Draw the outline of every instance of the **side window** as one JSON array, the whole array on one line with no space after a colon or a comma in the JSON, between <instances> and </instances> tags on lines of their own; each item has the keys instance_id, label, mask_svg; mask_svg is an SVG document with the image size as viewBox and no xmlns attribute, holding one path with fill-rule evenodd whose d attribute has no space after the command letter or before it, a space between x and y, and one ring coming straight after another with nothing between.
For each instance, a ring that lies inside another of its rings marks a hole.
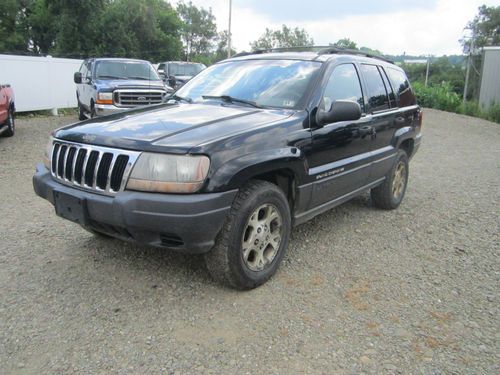
<instances>
[{"instance_id":1,"label":"side window","mask_svg":"<svg viewBox=\"0 0 500 375\"><path fill-rule=\"evenodd\" d=\"M345 64L335 67L327 83L323 96L323 103L324 109L329 109L335 100L351 100L359 103L363 113L364 111L364 105L362 92L358 74L354 65L352 64Z\"/></svg>"},{"instance_id":2,"label":"side window","mask_svg":"<svg viewBox=\"0 0 500 375\"><path fill-rule=\"evenodd\" d=\"M370 111L373 112L384 110L389 108L389 102L386 90L382 78L378 69L376 65L361 64L361 71L367 86L367 93L369 108Z\"/></svg>"},{"instance_id":3,"label":"side window","mask_svg":"<svg viewBox=\"0 0 500 375\"><path fill-rule=\"evenodd\" d=\"M87 62L87 77L91 79L92 77L92 64L91 62Z\"/></svg>"},{"instance_id":4,"label":"side window","mask_svg":"<svg viewBox=\"0 0 500 375\"><path fill-rule=\"evenodd\" d=\"M384 84L388 93L389 101L391 109L392 108L397 107L396 97L394 93L393 88L389 82L386 73L383 68L379 66L379 70L384 82Z\"/></svg>"},{"instance_id":5,"label":"side window","mask_svg":"<svg viewBox=\"0 0 500 375\"><path fill-rule=\"evenodd\" d=\"M416 104L416 100L411 90L411 88L407 78L403 71L388 67L386 70L389 79L396 92L397 99L400 107L410 106Z\"/></svg>"}]
</instances>

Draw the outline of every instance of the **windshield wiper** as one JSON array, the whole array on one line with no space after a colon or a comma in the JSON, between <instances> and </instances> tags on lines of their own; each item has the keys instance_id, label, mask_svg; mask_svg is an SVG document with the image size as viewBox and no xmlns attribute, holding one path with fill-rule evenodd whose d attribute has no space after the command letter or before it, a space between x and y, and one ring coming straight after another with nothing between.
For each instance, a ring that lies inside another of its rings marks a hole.
<instances>
[{"instance_id":1,"label":"windshield wiper","mask_svg":"<svg viewBox=\"0 0 500 375\"><path fill-rule=\"evenodd\" d=\"M124 79L126 78L116 76L108 75L101 75L96 78L98 79L106 78L111 79Z\"/></svg>"},{"instance_id":2,"label":"windshield wiper","mask_svg":"<svg viewBox=\"0 0 500 375\"><path fill-rule=\"evenodd\" d=\"M256 102L248 100L236 98L233 97L228 95L212 96L214 95L202 95L203 100L204 99L220 99L226 102L232 103L236 102L237 103L241 103L249 105L258 108L264 108L256 103Z\"/></svg>"},{"instance_id":3,"label":"windshield wiper","mask_svg":"<svg viewBox=\"0 0 500 375\"><path fill-rule=\"evenodd\" d=\"M192 99L188 97L183 97L175 94L168 96L168 99L173 99L177 101L184 101L188 103L192 103Z\"/></svg>"},{"instance_id":4,"label":"windshield wiper","mask_svg":"<svg viewBox=\"0 0 500 375\"><path fill-rule=\"evenodd\" d=\"M150 80L149 78L137 76L131 76L126 79L129 79L145 80Z\"/></svg>"}]
</instances>

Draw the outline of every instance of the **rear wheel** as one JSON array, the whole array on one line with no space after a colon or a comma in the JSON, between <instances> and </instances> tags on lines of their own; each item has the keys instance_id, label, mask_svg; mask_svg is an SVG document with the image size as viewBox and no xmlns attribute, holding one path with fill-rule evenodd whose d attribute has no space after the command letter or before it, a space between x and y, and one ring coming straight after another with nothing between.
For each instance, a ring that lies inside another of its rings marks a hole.
<instances>
[{"instance_id":1,"label":"rear wheel","mask_svg":"<svg viewBox=\"0 0 500 375\"><path fill-rule=\"evenodd\" d=\"M232 206L225 224L218 236L215 246L205 257L207 267L214 278L237 289L252 289L264 283L276 272L288 246L291 228L291 216L287 200L283 192L274 184L263 181L256 180L250 182L240 190Z\"/></svg>"},{"instance_id":2,"label":"rear wheel","mask_svg":"<svg viewBox=\"0 0 500 375\"><path fill-rule=\"evenodd\" d=\"M15 125L14 112L12 108L10 109L9 110L7 120L6 119L5 125L7 128L3 134L3 136L8 137L12 137L15 133Z\"/></svg>"},{"instance_id":3,"label":"rear wheel","mask_svg":"<svg viewBox=\"0 0 500 375\"><path fill-rule=\"evenodd\" d=\"M389 210L397 208L403 200L405 193L408 181L409 170L408 157L405 151L401 150L398 150L397 156L394 164L383 183L375 188L371 189L371 197L373 202L376 207Z\"/></svg>"}]
</instances>

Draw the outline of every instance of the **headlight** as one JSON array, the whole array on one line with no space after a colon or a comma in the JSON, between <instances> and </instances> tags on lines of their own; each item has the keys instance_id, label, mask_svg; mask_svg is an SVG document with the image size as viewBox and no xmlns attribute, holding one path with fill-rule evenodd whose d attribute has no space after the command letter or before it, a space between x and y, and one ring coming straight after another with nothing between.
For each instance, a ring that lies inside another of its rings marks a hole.
<instances>
[{"instance_id":1,"label":"headlight","mask_svg":"<svg viewBox=\"0 0 500 375\"><path fill-rule=\"evenodd\" d=\"M51 155L53 143L53 139L54 138L50 137L45 149L43 160L43 162L46 167L50 172L51 169Z\"/></svg>"},{"instance_id":2,"label":"headlight","mask_svg":"<svg viewBox=\"0 0 500 375\"><path fill-rule=\"evenodd\" d=\"M175 193L191 193L200 189L204 182L209 170L210 162L209 158L205 156L177 155L172 155L149 153L142 153L136 162L130 175L127 185L127 189L152 192Z\"/></svg>"},{"instance_id":3,"label":"headlight","mask_svg":"<svg viewBox=\"0 0 500 375\"><path fill-rule=\"evenodd\" d=\"M112 95L114 95L110 92L105 92L103 93L98 93L97 95L97 99L96 103L99 104L113 104L113 100Z\"/></svg>"}]
</instances>

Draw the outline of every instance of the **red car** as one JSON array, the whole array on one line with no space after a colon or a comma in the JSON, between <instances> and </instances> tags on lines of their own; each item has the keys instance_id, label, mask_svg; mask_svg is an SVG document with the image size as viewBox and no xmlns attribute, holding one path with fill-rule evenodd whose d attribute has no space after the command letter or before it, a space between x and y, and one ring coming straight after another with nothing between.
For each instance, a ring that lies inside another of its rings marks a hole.
<instances>
[{"instance_id":1,"label":"red car","mask_svg":"<svg viewBox=\"0 0 500 375\"><path fill-rule=\"evenodd\" d=\"M15 122L14 118L15 108L14 92L10 85L0 85L0 135L9 137L14 135L15 129Z\"/></svg>"}]
</instances>

